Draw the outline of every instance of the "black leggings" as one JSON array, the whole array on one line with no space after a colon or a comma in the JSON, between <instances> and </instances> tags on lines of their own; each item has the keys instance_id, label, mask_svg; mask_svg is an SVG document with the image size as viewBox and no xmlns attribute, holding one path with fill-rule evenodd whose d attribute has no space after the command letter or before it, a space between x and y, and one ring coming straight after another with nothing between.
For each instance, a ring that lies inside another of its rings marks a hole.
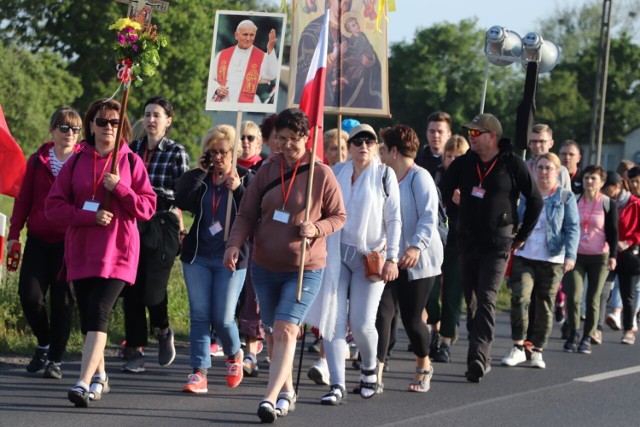
<instances>
[{"instance_id":1,"label":"black leggings","mask_svg":"<svg viewBox=\"0 0 640 427\"><path fill-rule=\"evenodd\" d=\"M407 270L400 270L398 279L386 284L378 309L376 323L376 328L379 335L377 352L378 358L381 362L385 361L389 344L391 332L391 323L395 314L396 302L399 306L401 317L414 354L421 358L428 356L430 344L430 335L426 325L422 319L422 313L435 281L435 276L426 278L409 281Z\"/></svg>"},{"instance_id":2,"label":"black leggings","mask_svg":"<svg viewBox=\"0 0 640 427\"><path fill-rule=\"evenodd\" d=\"M64 247L64 242L50 243L28 234L23 256L18 288L21 303L24 314L40 346L50 345L48 356L49 360L60 362L64 353L70 334L72 319L73 298L70 285L67 281L57 279L63 263ZM47 315L46 296L48 289L50 293L50 321Z\"/></svg>"},{"instance_id":3,"label":"black leggings","mask_svg":"<svg viewBox=\"0 0 640 427\"><path fill-rule=\"evenodd\" d=\"M86 335L87 332L94 331L107 333L109 317L117 299L125 285L125 281L117 279L95 278L88 278L74 281L74 287L79 311L82 334Z\"/></svg>"}]
</instances>

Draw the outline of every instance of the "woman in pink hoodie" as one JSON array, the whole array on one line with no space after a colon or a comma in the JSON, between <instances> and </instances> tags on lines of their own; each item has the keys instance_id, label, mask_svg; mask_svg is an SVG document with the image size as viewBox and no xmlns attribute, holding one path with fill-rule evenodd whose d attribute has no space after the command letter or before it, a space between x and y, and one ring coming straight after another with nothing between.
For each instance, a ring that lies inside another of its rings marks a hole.
<instances>
[{"instance_id":1,"label":"woman in pink hoodie","mask_svg":"<svg viewBox=\"0 0 640 427\"><path fill-rule=\"evenodd\" d=\"M80 314L81 330L85 338L79 382L68 393L68 399L78 407L87 407L90 400L99 400L109 389L104 360L109 315L124 285L135 283L139 250L139 235L135 220L149 220L155 211L156 198L141 158L132 154L126 142L130 133L130 125L127 117L120 117L121 106L116 100L97 100L92 103L82 121L86 139L80 143L80 149L63 167L47 199L46 214L50 220L67 226L64 261L67 280L73 281ZM117 159L113 159L118 126L122 126L122 141ZM115 174L110 173L113 161L118 162ZM110 191L110 205L104 202Z\"/></svg>"},{"instance_id":2,"label":"woman in pink hoodie","mask_svg":"<svg viewBox=\"0 0 640 427\"><path fill-rule=\"evenodd\" d=\"M48 128L53 140L43 143L29 159L25 176L11 216L8 247L12 249L16 243L19 254L20 248L19 240L21 231L27 225L27 238L19 278L18 291L24 314L38 342L34 356L26 368L27 372L34 373L44 369L44 378L62 379L61 362L70 334L73 299L69 283L63 278L57 277L62 265L66 227L52 222L45 217L45 200L61 168L77 147L76 143L81 129L81 116L71 107L60 107L52 114ZM50 307L49 317L47 313L46 295L49 291Z\"/></svg>"}]
</instances>

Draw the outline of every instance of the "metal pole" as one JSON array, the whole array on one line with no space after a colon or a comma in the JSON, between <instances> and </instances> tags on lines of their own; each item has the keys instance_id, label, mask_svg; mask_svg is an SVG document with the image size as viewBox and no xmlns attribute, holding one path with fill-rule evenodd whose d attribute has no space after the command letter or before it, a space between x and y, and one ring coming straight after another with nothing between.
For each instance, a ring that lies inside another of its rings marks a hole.
<instances>
[{"instance_id":1,"label":"metal pole","mask_svg":"<svg viewBox=\"0 0 640 427\"><path fill-rule=\"evenodd\" d=\"M600 106L599 113L600 113L597 146L597 155L596 160L597 164L601 165L602 155L603 132L606 103L609 61L610 55L610 27L611 5L611 0L605 0L605 4L608 4L607 15L607 22L605 40L604 67L603 68L601 88Z\"/></svg>"},{"instance_id":2,"label":"metal pole","mask_svg":"<svg viewBox=\"0 0 640 427\"><path fill-rule=\"evenodd\" d=\"M489 70L489 61L487 58L486 65L484 75L484 81L483 88L479 113L481 114L484 112L486 95L487 93L488 82Z\"/></svg>"}]
</instances>

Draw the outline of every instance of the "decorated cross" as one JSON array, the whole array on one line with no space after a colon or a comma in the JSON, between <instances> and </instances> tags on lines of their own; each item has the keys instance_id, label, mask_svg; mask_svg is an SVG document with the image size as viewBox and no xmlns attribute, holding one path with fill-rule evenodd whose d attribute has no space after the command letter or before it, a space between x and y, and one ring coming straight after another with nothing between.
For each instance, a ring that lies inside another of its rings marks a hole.
<instances>
[{"instance_id":1,"label":"decorated cross","mask_svg":"<svg viewBox=\"0 0 640 427\"><path fill-rule=\"evenodd\" d=\"M154 10L165 13L167 12L169 5L169 1L157 0L115 0L120 3L129 5L128 17L141 18L140 20L148 26L151 21L152 10Z\"/></svg>"}]
</instances>

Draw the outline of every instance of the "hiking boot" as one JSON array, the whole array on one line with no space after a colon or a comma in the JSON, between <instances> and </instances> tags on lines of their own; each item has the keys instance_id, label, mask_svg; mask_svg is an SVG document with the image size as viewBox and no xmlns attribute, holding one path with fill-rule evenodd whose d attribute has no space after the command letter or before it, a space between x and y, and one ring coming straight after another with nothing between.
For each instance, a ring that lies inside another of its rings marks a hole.
<instances>
[{"instance_id":1,"label":"hiking boot","mask_svg":"<svg viewBox=\"0 0 640 427\"><path fill-rule=\"evenodd\" d=\"M46 366L45 370L44 371L43 378L56 379L62 379L61 364L62 363L57 363L53 361L49 361Z\"/></svg>"},{"instance_id":2,"label":"hiking boot","mask_svg":"<svg viewBox=\"0 0 640 427\"><path fill-rule=\"evenodd\" d=\"M207 377L200 373L201 372L197 372L188 376L188 382L183 387L183 392L200 394L201 393L208 393L207 382Z\"/></svg>"},{"instance_id":3,"label":"hiking boot","mask_svg":"<svg viewBox=\"0 0 640 427\"><path fill-rule=\"evenodd\" d=\"M157 336L158 344L158 362L160 366L169 366L174 360L176 356L176 352L174 344L174 334L171 328L168 328L168 332L165 334L158 332Z\"/></svg>"},{"instance_id":4,"label":"hiking boot","mask_svg":"<svg viewBox=\"0 0 640 427\"><path fill-rule=\"evenodd\" d=\"M581 342L577 350L579 352L577 353L586 354L590 354L592 353L591 344L591 338L589 337L584 337Z\"/></svg>"},{"instance_id":5,"label":"hiking boot","mask_svg":"<svg viewBox=\"0 0 640 427\"><path fill-rule=\"evenodd\" d=\"M449 363L450 361L450 346L446 344L443 343L437 351L433 359L434 362L445 363Z\"/></svg>"},{"instance_id":6,"label":"hiking boot","mask_svg":"<svg viewBox=\"0 0 640 427\"><path fill-rule=\"evenodd\" d=\"M512 367L517 365L526 361L527 359L524 349L521 349L515 346L513 346L508 354L501 361L502 365Z\"/></svg>"},{"instance_id":7,"label":"hiking boot","mask_svg":"<svg viewBox=\"0 0 640 427\"><path fill-rule=\"evenodd\" d=\"M126 358L127 356L125 363L122 365L121 370L123 372L137 373L141 373L145 371L144 364L144 353L138 350L133 350L127 355L125 351Z\"/></svg>"},{"instance_id":8,"label":"hiking boot","mask_svg":"<svg viewBox=\"0 0 640 427\"><path fill-rule=\"evenodd\" d=\"M48 353L48 349L44 349L37 347L34 356L26 368L27 372L34 373L39 371L44 368L47 362Z\"/></svg>"},{"instance_id":9,"label":"hiking boot","mask_svg":"<svg viewBox=\"0 0 640 427\"><path fill-rule=\"evenodd\" d=\"M243 378L243 364L244 354L241 348L236 354L236 358L228 358L226 363L227 369L227 374L226 378L227 386L231 388L237 387L241 382Z\"/></svg>"},{"instance_id":10,"label":"hiking boot","mask_svg":"<svg viewBox=\"0 0 640 427\"><path fill-rule=\"evenodd\" d=\"M578 348L578 344L580 341L580 335L577 330L572 330L574 331L571 331L568 338L563 347L563 351L571 353L573 353L577 352Z\"/></svg>"}]
</instances>

